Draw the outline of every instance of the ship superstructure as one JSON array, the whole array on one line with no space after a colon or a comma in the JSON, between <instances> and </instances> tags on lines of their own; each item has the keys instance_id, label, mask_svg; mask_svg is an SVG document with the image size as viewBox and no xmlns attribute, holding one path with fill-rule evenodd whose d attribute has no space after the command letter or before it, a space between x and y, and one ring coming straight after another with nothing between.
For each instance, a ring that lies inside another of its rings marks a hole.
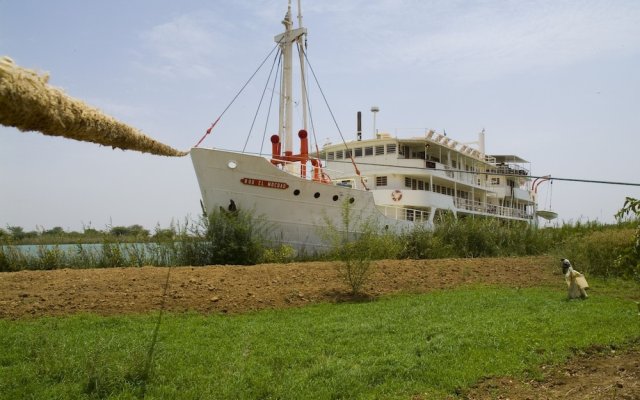
<instances>
[{"instance_id":1,"label":"ship superstructure","mask_svg":"<svg viewBox=\"0 0 640 400\"><path fill-rule=\"evenodd\" d=\"M381 228L399 232L421 224L428 229L438 222L440 215L448 213L458 218L469 216L483 216L508 220L535 222L535 193L528 188L530 179L526 161L514 155L486 155L484 147L484 130L474 145L461 143L428 129L421 136L404 138L381 133L363 141L359 133L356 140L325 145L317 151L312 150L307 124L307 95L304 63L306 35L298 0L298 27L294 28L290 2L283 23L285 31L275 37L282 58L280 78L278 132L271 137L271 154L260 154L194 147L190 153L201 191L205 211L245 209L267 222L270 241L290 245L302 251L321 251L327 247L325 232L329 226L339 229L344 226L344 209L348 206L352 220L373 222ZM295 140L292 114L293 66L293 49L297 49L301 66L299 70L303 120Z\"/></svg>"}]
</instances>

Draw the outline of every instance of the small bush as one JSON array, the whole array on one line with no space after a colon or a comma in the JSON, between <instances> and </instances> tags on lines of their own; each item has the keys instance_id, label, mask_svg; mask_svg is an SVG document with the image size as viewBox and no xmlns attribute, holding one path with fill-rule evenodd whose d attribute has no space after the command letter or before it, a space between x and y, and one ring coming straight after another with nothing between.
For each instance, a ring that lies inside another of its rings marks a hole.
<instances>
[{"instance_id":1,"label":"small bush","mask_svg":"<svg viewBox=\"0 0 640 400\"><path fill-rule=\"evenodd\" d=\"M128 266L127 264L126 257L120 244L107 241L104 241L102 245L101 251L99 255L98 267L106 268L117 267L123 267Z\"/></svg>"},{"instance_id":2,"label":"small bush","mask_svg":"<svg viewBox=\"0 0 640 400\"><path fill-rule=\"evenodd\" d=\"M29 257L24 253L19 250L16 246L7 245L5 246L0 246L0 271L4 272L17 271L28 269L33 269L34 267L30 257Z\"/></svg>"},{"instance_id":3,"label":"small bush","mask_svg":"<svg viewBox=\"0 0 640 400\"><path fill-rule=\"evenodd\" d=\"M274 248L266 248L263 253L261 262L265 263L288 263L294 260L296 253L295 249L288 245L281 245Z\"/></svg>"},{"instance_id":4,"label":"small bush","mask_svg":"<svg viewBox=\"0 0 640 400\"><path fill-rule=\"evenodd\" d=\"M362 288L373 272L371 263L372 259L387 258L395 258L401 251L401 247L396 237L385 231L381 234L377 225L371 221L362 221L354 215L352 205L346 200L342 205L342 214L341 227L337 228L329 224L325 235L331 244L330 254L332 258L340 260L336 267L338 274L350 289L352 295L360 295Z\"/></svg>"},{"instance_id":5,"label":"small bush","mask_svg":"<svg viewBox=\"0 0 640 400\"><path fill-rule=\"evenodd\" d=\"M65 252L60 249L57 245L52 246L40 245L37 250L37 269L51 270L58 268L63 268L67 265L66 260L66 256Z\"/></svg>"},{"instance_id":6,"label":"small bush","mask_svg":"<svg viewBox=\"0 0 640 400\"><path fill-rule=\"evenodd\" d=\"M176 249L178 265L211 265L218 264L249 265L256 264L261 260L265 246L264 234L265 224L261 218L254 218L251 212L242 210L231 212L220 210L210 213L208 217L203 217L195 223L186 226L179 235Z\"/></svg>"},{"instance_id":7,"label":"small bush","mask_svg":"<svg viewBox=\"0 0 640 400\"><path fill-rule=\"evenodd\" d=\"M338 264L337 270L340 277L349 287L352 295L359 295L364 284L366 283L373 271L370 256L367 252L367 248L362 248L362 242L351 242L345 244L341 250L341 256L342 262Z\"/></svg>"}]
</instances>

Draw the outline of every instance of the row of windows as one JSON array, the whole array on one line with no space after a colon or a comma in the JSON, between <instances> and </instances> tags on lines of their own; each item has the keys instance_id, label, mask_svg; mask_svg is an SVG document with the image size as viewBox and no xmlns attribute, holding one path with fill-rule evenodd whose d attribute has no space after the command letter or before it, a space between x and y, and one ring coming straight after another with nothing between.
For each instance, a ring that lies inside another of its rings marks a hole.
<instances>
[{"instance_id":1,"label":"row of windows","mask_svg":"<svg viewBox=\"0 0 640 400\"><path fill-rule=\"evenodd\" d=\"M349 159L353 153L354 158L377 155L392 154L396 154L396 144L394 143L392 144L386 144L386 154L385 151L385 145L369 146L364 147L360 147L353 149L344 150L339 150L335 152L327 152L327 160L336 160Z\"/></svg>"},{"instance_id":2,"label":"row of windows","mask_svg":"<svg viewBox=\"0 0 640 400\"><path fill-rule=\"evenodd\" d=\"M454 196L455 192L454 188L434 184L432 188L430 188L430 183L422 180L405 177L405 187L409 188L413 190L420 190L431 191L451 196ZM469 197L469 192L458 190L457 193L458 197L466 199L470 198ZM386 177L377 177L376 180L377 182L379 178L384 178L385 185L386 187Z\"/></svg>"},{"instance_id":3,"label":"row of windows","mask_svg":"<svg viewBox=\"0 0 640 400\"><path fill-rule=\"evenodd\" d=\"M424 190L429 191L430 189L430 183L422 180L414 179L407 177L405 177L405 187L410 188L414 190Z\"/></svg>"}]
</instances>

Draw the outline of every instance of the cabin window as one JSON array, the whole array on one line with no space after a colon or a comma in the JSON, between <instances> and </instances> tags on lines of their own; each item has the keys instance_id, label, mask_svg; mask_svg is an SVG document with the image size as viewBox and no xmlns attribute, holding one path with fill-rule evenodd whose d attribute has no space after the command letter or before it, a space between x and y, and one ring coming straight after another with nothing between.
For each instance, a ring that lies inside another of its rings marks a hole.
<instances>
[{"instance_id":1,"label":"cabin window","mask_svg":"<svg viewBox=\"0 0 640 400\"><path fill-rule=\"evenodd\" d=\"M344 159L343 158L343 151L339 150L341 151L336 151L335 155L335 159L338 160Z\"/></svg>"},{"instance_id":2,"label":"cabin window","mask_svg":"<svg viewBox=\"0 0 640 400\"><path fill-rule=\"evenodd\" d=\"M364 155L367 156L372 156L373 154L373 147L369 146L364 148Z\"/></svg>"},{"instance_id":3,"label":"cabin window","mask_svg":"<svg viewBox=\"0 0 640 400\"><path fill-rule=\"evenodd\" d=\"M452 168L457 169L457 162L456 160L452 160Z\"/></svg>"},{"instance_id":4,"label":"cabin window","mask_svg":"<svg viewBox=\"0 0 640 400\"><path fill-rule=\"evenodd\" d=\"M424 182L422 181L418 181L418 190L424 190Z\"/></svg>"},{"instance_id":5,"label":"cabin window","mask_svg":"<svg viewBox=\"0 0 640 400\"><path fill-rule=\"evenodd\" d=\"M334 160L334 152L328 152L327 155L327 160Z\"/></svg>"},{"instance_id":6,"label":"cabin window","mask_svg":"<svg viewBox=\"0 0 640 400\"><path fill-rule=\"evenodd\" d=\"M377 176L376 179L376 186L387 186L387 176Z\"/></svg>"},{"instance_id":7,"label":"cabin window","mask_svg":"<svg viewBox=\"0 0 640 400\"><path fill-rule=\"evenodd\" d=\"M494 177L492 177L491 180L491 184L494 185L500 185L500 178Z\"/></svg>"},{"instance_id":8,"label":"cabin window","mask_svg":"<svg viewBox=\"0 0 640 400\"><path fill-rule=\"evenodd\" d=\"M384 145L380 145L375 147L375 154L378 155L384 155Z\"/></svg>"},{"instance_id":9,"label":"cabin window","mask_svg":"<svg viewBox=\"0 0 640 400\"><path fill-rule=\"evenodd\" d=\"M407 177L405 177L405 187L410 188L411 186L411 178Z\"/></svg>"},{"instance_id":10,"label":"cabin window","mask_svg":"<svg viewBox=\"0 0 640 400\"><path fill-rule=\"evenodd\" d=\"M362 157L362 148L356 148L355 147L354 152L355 157Z\"/></svg>"},{"instance_id":11,"label":"cabin window","mask_svg":"<svg viewBox=\"0 0 640 400\"><path fill-rule=\"evenodd\" d=\"M393 144L388 144L387 147L387 154L391 154L396 153L396 145L395 143Z\"/></svg>"}]
</instances>

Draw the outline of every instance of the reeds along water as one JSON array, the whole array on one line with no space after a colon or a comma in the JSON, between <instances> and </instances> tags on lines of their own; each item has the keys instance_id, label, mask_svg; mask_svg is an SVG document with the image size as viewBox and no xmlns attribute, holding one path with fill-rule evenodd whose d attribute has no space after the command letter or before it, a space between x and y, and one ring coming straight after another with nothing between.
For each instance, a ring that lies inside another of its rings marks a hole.
<instances>
[{"instance_id":1,"label":"reeds along water","mask_svg":"<svg viewBox=\"0 0 640 400\"><path fill-rule=\"evenodd\" d=\"M82 102L67 95L61 90L48 85L49 74L42 74L17 66L10 57L0 57L0 124L17 128L22 131L38 131L46 135L63 137L128 150L133 150L157 155L181 157L187 154L155 140L136 129L121 122Z\"/></svg>"}]
</instances>

